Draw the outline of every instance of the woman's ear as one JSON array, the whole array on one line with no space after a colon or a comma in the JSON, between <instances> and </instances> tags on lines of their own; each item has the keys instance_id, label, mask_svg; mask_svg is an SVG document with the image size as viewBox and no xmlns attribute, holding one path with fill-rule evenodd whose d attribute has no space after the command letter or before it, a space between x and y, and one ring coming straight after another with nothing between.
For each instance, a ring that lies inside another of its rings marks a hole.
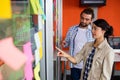
<instances>
[{"instance_id":1,"label":"woman's ear","mask_svg":"<svg viewBox=\"0 0 120 80\"><path fill-rule=\"evenodd\" d=\"M104 30L102 30L102 32L104 35L106 31Z\"/></svg>"}]
</instances>

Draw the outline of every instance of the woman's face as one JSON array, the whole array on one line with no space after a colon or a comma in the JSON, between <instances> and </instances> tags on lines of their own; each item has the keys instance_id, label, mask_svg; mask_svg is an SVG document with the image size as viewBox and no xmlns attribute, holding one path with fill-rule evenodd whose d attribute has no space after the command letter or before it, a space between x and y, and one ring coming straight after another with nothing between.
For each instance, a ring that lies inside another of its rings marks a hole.
<instances>
[{"instance_id":1,"label":"woman's face","mask_svg":"<svg viewBox=\"0 0 120 80\"><path fill-rule=\"evenodd\" d=\"M94 39L104 38L104 35L105 31L103 30L101 30L103 29L97 26L93 23L92 26L92 35Z\"/></svg>"}]
</instances>

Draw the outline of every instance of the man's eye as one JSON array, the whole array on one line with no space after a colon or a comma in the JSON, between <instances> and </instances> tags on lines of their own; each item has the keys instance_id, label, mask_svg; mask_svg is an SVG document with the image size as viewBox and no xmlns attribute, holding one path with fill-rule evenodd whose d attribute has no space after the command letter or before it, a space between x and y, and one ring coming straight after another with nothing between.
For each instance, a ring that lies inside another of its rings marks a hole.
<instances>
[{"instance_id":1,"label":"man's eye","mask_svg":"<svg viewBox=\"0 0 120 80\"><path fill-rule=\"evenodd\" d=\"M89 19L86 19L87 22Z\"/></svg>"}]
</instances>

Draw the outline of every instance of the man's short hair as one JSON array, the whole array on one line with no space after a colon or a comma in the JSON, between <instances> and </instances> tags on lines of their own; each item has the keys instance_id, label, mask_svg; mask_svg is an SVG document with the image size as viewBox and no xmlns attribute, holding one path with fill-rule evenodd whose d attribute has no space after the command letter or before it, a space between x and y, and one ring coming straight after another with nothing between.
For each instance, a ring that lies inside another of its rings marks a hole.
<instances>
[{"instance_id":1,"label":"man's short hair","mask_svg":"<svg viewBox=\"0 0 120 80\"><path fill-rule=\"evenodd\" d=\"M92 20L94 17L94 12L92 8L87 8L85 9L81 12L80 17L83 13L87 14L92 15Z\"/></svg>"}]
</instances>

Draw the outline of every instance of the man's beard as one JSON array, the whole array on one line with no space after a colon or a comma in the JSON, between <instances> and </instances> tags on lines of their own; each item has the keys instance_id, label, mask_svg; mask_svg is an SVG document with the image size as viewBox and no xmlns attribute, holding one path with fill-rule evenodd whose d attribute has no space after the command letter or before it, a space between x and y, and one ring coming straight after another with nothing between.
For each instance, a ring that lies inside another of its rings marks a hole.
<instances>
[{"instance_id":1,"label":"man's beard","mask_svg":"<svg viewBox=\"0 0 120 80\"><path fill-rule=\"evenodd\" d=\"M82 21L80 24L81 27L86 27L90 24L84 24Z\"/></svg>"}]
</instances>

